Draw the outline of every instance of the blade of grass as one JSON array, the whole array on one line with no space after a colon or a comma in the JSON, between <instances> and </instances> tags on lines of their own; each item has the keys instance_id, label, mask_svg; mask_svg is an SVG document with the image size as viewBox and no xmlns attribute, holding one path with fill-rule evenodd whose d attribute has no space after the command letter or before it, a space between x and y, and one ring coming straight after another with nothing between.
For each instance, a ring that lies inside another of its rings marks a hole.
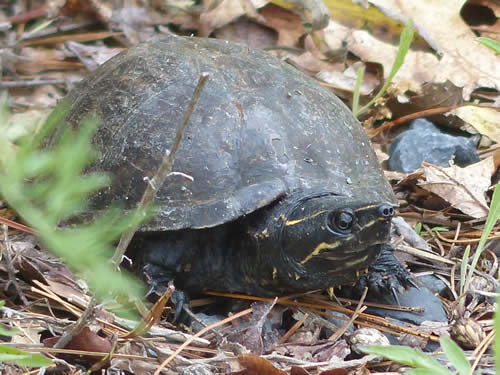
<instances>
[{"instance_id":1,"label":"blade of grass","mask_svg":"<svg viewBox=\"0 0 500 375\"><path fill-rule=\"evenodd\" d=\"M461 271L460 276L460 295L463 295L464 291L467 268L468 261L470 254L470 245L468 245L465 250L462 259L460 271Z\"/></svg>"},{"instance_id":2,"label":"blade of grass","mask_svg":"<svg viewBox=\"0 0 500 375\"><path fill-rule=\"evenodd\" d=\"M371 354L375 354L394 361L419 369L425 369L436 375L451 375L451 372L445 367L440 364L433 358L417 350L408 347L395 345L388 346L374 345L361 349L365 352Z\"/></svg>"},{"instance_id":3,"label":"blade of grass","mask_svg":"<svg viewBox=\"0 0 500 375\"><path fill-rule=\"evenodd\" d=\"M440 339L440 344L447 357L455 368L456 368L460 375L470 375L472 370L470 362L466 358L464 353L460 347L450 338L446 336L442 336Z\"/></svg>"},{"instance_id":4,"label":"blade of grass","mask_svg":"<svg viewBox=\"0 0 500 375\"><path fill-rule=\"evenodd\" d=\"M364 66L360 66L357 71L357 78L354 90L353 97L353 102L352 111L355 116L357 116L358 111L359 107L360 91L365 71L365 67Z\"/></svg>"},{"instance_id":5,"label":"blade of grass","mask_svg":"<svg viewBox=\"0 0 500 375\"><path fill-rule=\"evenodd\" d=\"M494 315L494 328L496 332L493 345L493 349L495 361L496 373L500 375L500 333L499 335L500 329L500 315L497 308L497 310ZM500 298L499 296L496 300L496 302L497 306L500 306Z\"/></svg>"},{"instance_id":6,"label":"blade of grass","mask_svg":"<svg viewBox=\"0 0 500 375\"><path fill-rule=\"evenodd\" d=\"M478 40L479 42L495 51L498 54L500 54L500 41L495 40L490 38L484 37L479 37Z\"/></svg>"},{"instance_id":7,"label":"blade of grass","mask_svg":"<svg viewBox=\"0 0 500 375\"><path fill-rule=\"evenodd\" d=\"M1 345L0 348L0 362L14 363L19 366L30 367L37 367L48 366L52 364L52 361L45 357L39 354L31 353L27 352L14 348Z\"/></svg>"},{"instance_id":8,"label":"blade of grass","mask_svg":"<svg viewBox=\"0 0 500 375\"><path fill-rule=\"evenodd\" d=\"M497 184L494 190L491 202L490 209L480 240L469 269L465 282L463 293L467 293L475 269L479 259L483 250L488 237L492 230L495 225L500 218L500 193L498 187L499 185ZM460 303L463 307L464 299L462 298Z\"/></svg>"},{"instance_id":9,"label":"blade of grass","mask_svg":"<svg viewBox=\"0 0 500 375\"><path fill-rule=\"evenodd\" d=\"M413 23L410 18L406 23L400 38L400 42L399 46L394 63L390 72L383 86L379 92L375 96L372 100L353 114L357 117L364 112L373 105L374 102L384 94L386 90L401 67L403 65L405 57L414 38L414 30Z\"/></svg>"}]
</instances>

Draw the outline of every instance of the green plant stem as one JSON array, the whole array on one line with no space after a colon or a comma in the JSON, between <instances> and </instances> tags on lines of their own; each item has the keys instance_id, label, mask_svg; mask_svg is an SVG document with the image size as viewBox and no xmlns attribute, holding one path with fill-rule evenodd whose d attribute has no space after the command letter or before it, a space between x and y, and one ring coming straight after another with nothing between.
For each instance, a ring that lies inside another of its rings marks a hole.
<instances>
[{"instance_id":1,"label":"green plant stem","mask_svg":"<svg viewBox=\"0 0 500 375\"><path fill-rule=\"evenodd\" d=\"M390 73L383 86L377 94L364 106L359 109L359 111L353 112L356 117L360 115L373 105L384 93L403 64L406 55L413 40L414 36L414 32L413 23L410 18L406 23L401 35L399 47L396 56L395 60Z\"/></svg>"},{"instance_id":2,"label":"green plant stem","mask_svg":"<svg viewBox=\"0 0 500 375\"><path fill-rule=\"evenodd\" d=\"M357 71L357 77L353 95L353 102L352 111L355 117L356 117L359 112L359 103L361 86L363 79L365 71L365 67L364 66L360 66Z\"/></svg>"},{"instance_id":3,"label":"green plant stem","mask_svg":"<svg viewBox=\"0 0 500 375\"><path fill-rule=\"evenodd\" d=\"M145 207L149 205L153 200L154 194L163 184L170 173L175 159L175 155L180 145L183 133L189 122L190 118L199 99L205 85L209 77L208 73L202 73L194 92L190 103L185 113L183 120L176 133L172 148L171 150L167 150L164 156L161 164L158 170L151 180L147 183L145 191L138 205L138 212L145 212ZM117 268L120 265L124 254L137 229L136 227L121 236L119 243L112 258L112 262Z\"/></svg>"},{"instance_id":4,"label":"green plant stem","mask_svg":"<svg viewBox=\"0 0 500 375\"><path fill-rule=\"evenodd\" d=\"M468 271L460 301L459 305L463 308L465 301L465 294L469 291L470 283L473 277L474 271L476 267L489 235L497 222L500 218L500 193L498 187L499 185L497 184L494 191L491 202L489 213L478 245ZM468 259L461 260L467 264Z\"/></svg>"}]
</instances>

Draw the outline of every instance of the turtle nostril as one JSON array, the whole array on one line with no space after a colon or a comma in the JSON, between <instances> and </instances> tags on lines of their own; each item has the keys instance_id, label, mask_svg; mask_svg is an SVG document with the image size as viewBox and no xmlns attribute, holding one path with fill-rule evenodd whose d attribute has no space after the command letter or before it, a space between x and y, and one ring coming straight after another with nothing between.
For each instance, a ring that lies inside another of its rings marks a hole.
<instances>
[{"instance_id":1,"label":"turtle nostril","mask_svg":"<svg viewBox=\"0 0 500 375\"><path fill-rule=\"evenodd\" d=\"M381 217L390 218L392 218L394 215L394 210L392 206L388 204L384 204L379 207L379 213Z\"/></svg>"}]
</instances>

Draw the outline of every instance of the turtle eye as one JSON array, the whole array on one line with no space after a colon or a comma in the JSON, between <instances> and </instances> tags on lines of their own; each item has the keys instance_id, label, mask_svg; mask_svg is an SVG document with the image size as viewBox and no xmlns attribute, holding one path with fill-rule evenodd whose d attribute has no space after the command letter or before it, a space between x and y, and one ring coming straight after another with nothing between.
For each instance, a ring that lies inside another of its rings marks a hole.
<instances>
[{"instance_id":1,"label":"turtle eye","mask_svg":"<svg viewBox=\"0 0 500 375\"><path fill-rule=\"evenodd\" d=\"M343 209L330 213L328 220L328 224L331 230L335 232L339 232L343 234L346 234L350 232L352 227L355 220L355 214L353 210L349 209Z\"/></svg>"}]
</instances>

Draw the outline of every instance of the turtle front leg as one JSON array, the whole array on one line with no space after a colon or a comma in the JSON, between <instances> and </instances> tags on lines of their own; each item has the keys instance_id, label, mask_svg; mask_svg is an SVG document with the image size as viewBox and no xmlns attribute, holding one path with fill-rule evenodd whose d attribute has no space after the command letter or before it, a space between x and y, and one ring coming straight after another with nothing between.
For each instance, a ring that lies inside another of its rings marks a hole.
<instances>
[{"instance_id":1,"label":"turtle front leg","mask_svg":"<svg viewBox=\"0 0 500 375\"><path fill-rule=\"evenodd\" d=\"M364 288L368 287L369 293L376 296L385 296L390 293L397 303L398 299L397 295L401 293L406 289L412 286L418 288L413 277L399 261L394 255L393 248L387 244L382 247L381 252L376 262L368 268L368 272L360 277L354 288L355 294L361 294Z\"/></svg>"},{"instance_id":2,"label":"turtle front leg","mask_svg":"<svg viewBox=\"0 0 500 375\"><path fill-rule=\"evenodd\" d=\"M151 295L156 294L160 296L166 292L167 288L169 282L172 281L175 275L172 273L166 272L164 268L160 266L150 263L146 263L142 268L142 272L141 277L149 287L145 297L149 297Z\"/></svg>"},{"instance_id":3,"label":"turtle front leg","mask_svg":"<svg viewBox=\"0 0 500 375\"><path fill-rule=\"evenodd\" d=\"M175 275L172 273L166 272L163 267L151 263L147 263L143 268L142 273L146 283L150 287L146 294L146 298L154 294L161 296L166 292L168 286L173 280ZM185 292L178 289L174 289L171 300L175 307L174 322L177 322L181 316L184 308L189 305L189 299Z\"/></svg>"}]
</instances>

